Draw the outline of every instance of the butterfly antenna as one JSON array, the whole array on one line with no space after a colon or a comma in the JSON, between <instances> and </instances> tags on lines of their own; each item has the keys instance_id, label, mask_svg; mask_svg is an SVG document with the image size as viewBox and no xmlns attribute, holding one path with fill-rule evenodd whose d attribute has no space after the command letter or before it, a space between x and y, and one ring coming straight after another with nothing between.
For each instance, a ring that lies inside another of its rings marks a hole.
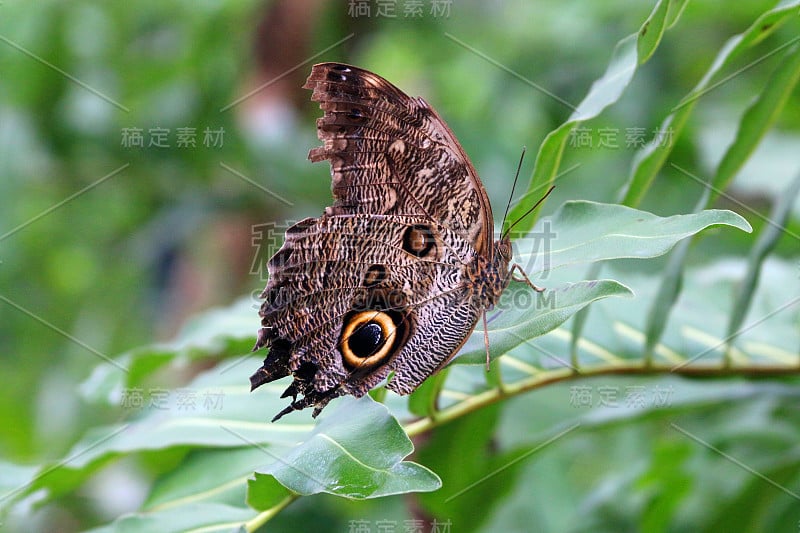
<instances>
[{"instance_id":1,"label":"butterfly antenna","mask_svg":"<svg viewBox=\"0 0 800 533\"><path fill-rule=\"evenodd\" d=\"M522 164L526 153L526 148L527 147L523 146L521 154L515 176L512 186L511 192L500 227L502 228L505 224L506 220L514 194L515 189L521 169Z\"/></svg>"},{"instance_id":2,"label":"butterfly antenna","mask_svg":"<svg viewBox=\"0 0 800 533\"><path fill-rule=\"evenodd\" d=\"M522 220L536 209L551 193L554 189L556 185L551 185L547 192L527 211L520 217L510 225L508 229L504 233L503 231L502 237L506 237L510 233L514 226L518 224Z\"/></svg>"}]
</instances>

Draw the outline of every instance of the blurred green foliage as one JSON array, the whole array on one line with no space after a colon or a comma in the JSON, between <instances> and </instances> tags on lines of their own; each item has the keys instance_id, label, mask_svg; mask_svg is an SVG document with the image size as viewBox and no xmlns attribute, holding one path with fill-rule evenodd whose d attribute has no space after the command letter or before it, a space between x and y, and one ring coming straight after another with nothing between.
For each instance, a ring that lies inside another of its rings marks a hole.
<instances>
[{"instance_id":1,"label":"blurred green foliage","mask_svg":"<svg viewBox=\"0 0 800 533\"><path fill-rule=\"evenodd\" d=\"M504 2L453 1L447 18L427 14L420 19L348 16L347 2L322 2L310 12L309 56L352 34L356 36L287 75L304 102L272 129L260 123L251 98L224 110L264 81L257 74L280 60L256 48L258 26L270 4L254 1L0 2L0 376L1 457L18 464L60 459L87 430L125 418L117 406L88 401L77 389L101 361L153 341L172 339L185 318L200 309L227 304L264 286L252 269L251 226L317 215L330 201L327 167L306 162L306 151L317 144L312 121L320 112L300 87L312 61L341 60L373 70L413 95L424 95L455 131L484 181L497 215L507 198L521 145L533 153L547 134L568 119L571 110L520 77L575 105L604 71L617 41L637 30L654 6L637 0ZM473 529L517 531L643 531L760 530L767 524L798 524L797 502L789 499L782 509L757 502L782 495L763 481L718 460L669 426L667 415L684 412L678 407L666 413L645 412L617 422L598 421L560 447L511 469L481 496L449 508L440 493L425 494L421 506L456 519L486 505ZM547 211L572 198L613 202L627 178L635 150L625 145L624 131L642 127L649 135L704 74L726 40L746 28L775 1L720 2L692 1L618 103L584 125L593 131L593 147L567 147L561 169L580 165L559 181ZM764 474L798 490L798 461L798 411L789 386L689 383L675 386L708 391L702 401L687 403L687 428L714 428L716 437L758 469L761 451L776 460L763 462ZM562 384L470 415L438 430L414 460L463 483L546 439L531 426L561 427L547 416L568 416L563 406L570 385ZM800 34L797 16L736 60L725 74L740 73L702 97L669 160L706 179L733 138L743 110L763 89L780 56L767 54ZM736 178L731 194L753 212L724 197L716 204L744 214L758 234L774 202L796 174L800 140L800 93L794 91L772 130ZM297 530L300 522L317 531L346 531L353 516L371 522L409 519L404 498L348 503L323 494L299 500L269 524L277 530ZM84 529L138 508L143 488L118 496L117 506L93 501L108 486L126 486L118 477L99 478L25 522L32 529L59 523L64 531ZM692 211L702 186L666 165L640 207L662 216ZM738 231L718 231L691 250L688 262L710 276L725 276L727 269L709 263L718 258L746 256L755 238ZM150 477L182 462L187 449L163 451L125 462L115 473L147 487ZM795 295L800 271L796 238L777 242L780 278ZM160 386L181 386L200 369L188 364L152 378ZM618 266L637 275L660 272L666 260ZM209 359L246 353L243 343L207 349ZM597 148L600 128L618 132L617 149ZM178 128L196 128L196 147L177 146ZM124 135L134 127L143 131L145 147L124 146ZM167 148L148 146L155 128L169 129ZM204 129L224 130L222 146L205 146ZM797 207L786 222L787 234L800 234ZM8 467L3 473L9 488L26 473ZM797 312L781 326L796 336ZM477 461L459 477L458 461L473 458ZM258 316L245 305L255 333ZM537 437L516 438L523 427ZM506 67L497 69L476 50ZM522 174L529 175L533 163L529 157Z\"/></svg>"}]
</instances>

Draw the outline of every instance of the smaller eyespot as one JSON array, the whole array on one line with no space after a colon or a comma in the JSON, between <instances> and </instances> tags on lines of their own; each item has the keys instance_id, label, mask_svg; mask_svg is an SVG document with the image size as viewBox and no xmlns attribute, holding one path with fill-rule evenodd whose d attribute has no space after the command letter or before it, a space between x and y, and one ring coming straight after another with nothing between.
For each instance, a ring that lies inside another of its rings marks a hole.
<instances>
[{"instance_id":1,"label":"smaller eyespot","mask_svg":"<svg viewBox=\"0 0 800 533\"><path fill-rule=\"evenodd\" d=\"M405 251L417 257L422 257L427 255L434 249L436 241L430 226L422 224L414 224L407 229L404 233L402 246Z\"/></svg>"}]
</instances>

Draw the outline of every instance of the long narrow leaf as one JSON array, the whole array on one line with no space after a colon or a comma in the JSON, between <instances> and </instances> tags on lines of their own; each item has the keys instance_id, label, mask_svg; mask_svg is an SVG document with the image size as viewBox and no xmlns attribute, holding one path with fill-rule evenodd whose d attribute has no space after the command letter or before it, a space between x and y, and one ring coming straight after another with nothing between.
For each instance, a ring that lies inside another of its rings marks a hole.
<instances>
[{"instance_id":1,"label":"long narrow leaf","mask_svg":"<svg viewBox=\"0 0 800 533\"><path fill-rule=\"evenodd\" d=\"M619 41L614 50L611 61L603 75L593 83L588 93L566 122L547 135L540 147L535 163L534 171L525 194L509 214L508 220L515 221L522 217L541 193L553 182L558 172L565 147L572 129L581 123L599 115L604 109L618 100L631 81L638 67L651 56L659 44L669 17L667 15L669 1L659 0L648 18L637 33L628 36ZM523 234L532 228L537 220L535 213L518 222L517 226Z\"/></svg>"},{"instance_id":2,"label":"long narrow leaf","mask_svg":"<svg viewBox=\"0 0 800 533\"><path fill-rule=\"evenodd\" d=\"M792 0L783 2L760 16L742 33L730 38L722 48L709 69L693 89L664 120L659 128L660 132L671 132L672 137L677 137L683 129L698 99L716 86L711 83L716 74L742 52L762 41L792 16L797 16L800 0ZM636 206L640 203L651 183L671 152L673 143L665 143L658 137L637 151L628 183L623 189L624 193L621 203L630 206ZM800 39L799 37L781 46L786 47Z\"/></svg>"},{"instance_id":3,"label":"long narrow leaf","mask_svg":"<svg viewBox=\"0 0 800 533\"><path fill-rule=\"evenodd\" d=\"M712 183L713 187L707 206L712 205L720 191L724 190L758 145L760 141L781 113L800 79L800 45L795 45L788 50L782 62L774 72L765 85L764 89L742 116L736 136L721 160Z\"/></svg>"},{"instance_id":4,"label":"long narrow leaf","mask_svg":"<svg viewBox=\"0 0 800 533\"><path fill-rule=\"evenodd\" d=\"M765 226L751 250L748 259L747 271L742 281L730 315L726 337L731 339L727 347L725 355L726 364L730 362L730 350L736 334L740 329L750 307L755 290L758 283L763 263L768 254L772 251L785 232L784 227L790 218L793 206L800 192L800 173L779 198L769 218L769 222Z\"/></svg>"}]
</instances>

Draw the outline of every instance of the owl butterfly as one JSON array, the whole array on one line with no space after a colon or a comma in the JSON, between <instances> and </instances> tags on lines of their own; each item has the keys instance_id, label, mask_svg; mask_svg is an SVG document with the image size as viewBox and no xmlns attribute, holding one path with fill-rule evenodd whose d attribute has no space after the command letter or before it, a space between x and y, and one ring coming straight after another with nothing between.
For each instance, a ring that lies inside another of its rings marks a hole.
<instances>
[{"instance_id":1,"label":"owl butterfly","mask_svg":"<svg viewBox=\"0 0 800 533\"><path fill-rule=\"evenodd\" d=\"M493 241L493 217L488 197L470 161L446 124L422 98L411 98L384 79L371 72L346 64L326 63L314 65L305 86L325 113L316 123L322 146L309 151L310 161L330 160L334 203L318 218L305 218L287 229L284 244L268 262L269 280L261 296L264 300L260 310L262 324L254 350L270 347L262 367L250 378L252 389L292 374L293 380L282 396L294 399L273 421L292 411L314 406L314 418L333 399L344 394L361 397L392 373L387 387L399 394L408 394L453 358L483 315L493 307L519 266L509 267L512 247L507 236Z\"/></svg>"}]
</instances>

